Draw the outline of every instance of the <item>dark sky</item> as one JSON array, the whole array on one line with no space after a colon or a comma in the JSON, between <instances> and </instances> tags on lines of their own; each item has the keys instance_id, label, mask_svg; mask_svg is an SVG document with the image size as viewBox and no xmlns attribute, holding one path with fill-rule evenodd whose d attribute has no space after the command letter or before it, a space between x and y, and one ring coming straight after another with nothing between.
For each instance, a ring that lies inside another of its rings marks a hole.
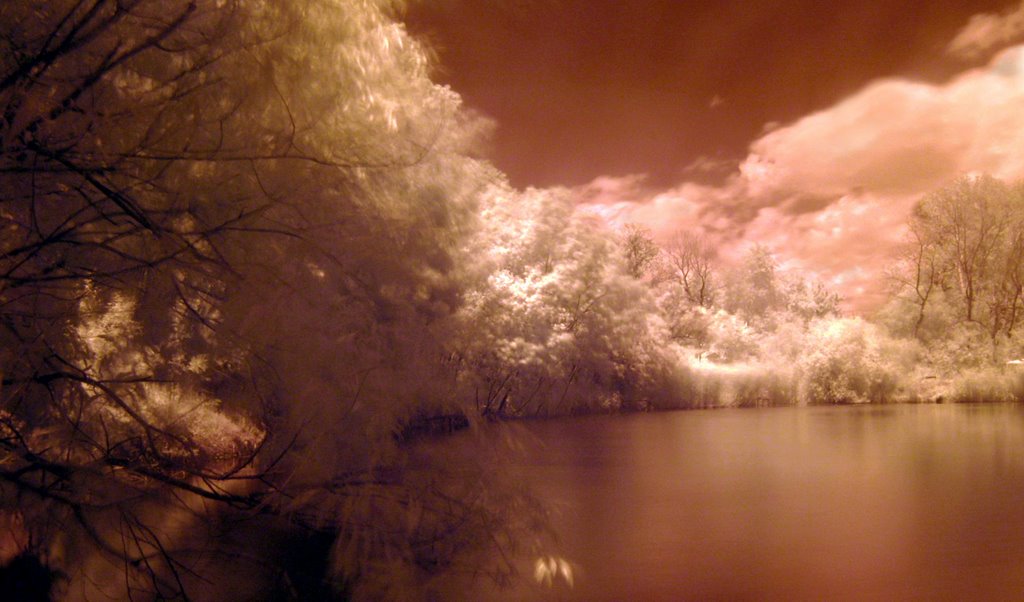
<instances>
[{"instance_id":1,"label":"dark sky","mask_svg":"<svg viewBox=\"0 0 1024 602\"><path fill-rule=\"evenodd\" d=\"M722 0L713 2L578 0L429 0L411 4L405 17L410 31L428 40L439 55L440 68L434 79L452 86L470 106L497 121L489 157L519 186L578 185L602 176L648 173L650 185L669 185L696 176L683 170L700 157L737 161L746 156L748 146L772 121L784 124L832 104L879 77L893 76L939 82L970 66L946 55L943 49L974 13L1004 11L1009 3L998 0L943 2L932 0L788 0Z\"/></svg>"}]
</instances>

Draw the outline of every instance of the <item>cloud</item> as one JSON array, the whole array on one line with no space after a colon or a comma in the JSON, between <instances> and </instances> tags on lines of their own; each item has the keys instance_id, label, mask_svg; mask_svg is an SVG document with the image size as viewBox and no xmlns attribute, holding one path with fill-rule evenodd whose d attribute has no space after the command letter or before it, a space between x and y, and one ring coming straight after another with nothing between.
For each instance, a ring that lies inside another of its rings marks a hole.
<instances>
[{"instance_id":1,"label":"cloud","mask_svg":"<svg viewBox=\"0 0 1024 602\"><path fill-rule=\"evenodd\" d=\"M1024 45L1003 51L983 68L970 70L942 86L896 79L878 81L832 107L764 135L751 145L750 154L740 168L756 196L767 192L798 192L837 197L857 188L884 194L900 194L932 190L963 171L984 171L1003 178L1019 177L1024 166L1021 144L1024 137Z\"/></svg>"},{"instance_id":2,"label":"cloud","mask_svg":"<svg viewBox=\"0 0 1024 602\"><path fill-rule=\"evenodd\" d=\"M587 184L576 188L576 195L579 203L598 205L636 201L644 198L648 193L645 187L646 176L639 174L631 174L624 176L601 176Z\"/></svg>"},{"instance_id":3,"label":"cloud","mask_svg":"<svg viewBox=\"0 0 1024 602\"><path fill-rule=\"evenodd\" d=\"M757 218L745 228L746 239L764 244L778 252L782 261L790 268L828 283L841 292L849 309L858 310L876 307L881 302L885 283L881 276L893 249L898 245L905 231L906 214L914 201L914 197L879 197L862 194L850 194L842 197L823 210L812 213L793 214L777 207L767 207L761 210Z\"/></svg>"},{"instance_id":4,"label":"cloud","mask_svg":"<svg viewBox=\"0 0 1024 602\"><path fill-rule=\"evenodd\" d=\"M978 58L987 51L1018 41L1024 37L1024 1L1020 6L1013 10L1002 14L996 14L986 13L974 15L949 44L946 49L949 54L967 59Z\"/></svg>"},{"instance_id":5,"label":"cloud","mask_svg":"<svg viewBox=\"0 0 1024 602\"><path fill-rule=\"evenodd\" d=\"M668 190L652 191L637 185L637 178L603 181L600 195L588 194L591 211L614 214L614 223L639 222L663 236L679 228L699 229L722 245L724 255L733 257L755 241L773 247L782 261L836 283L851 309L866 309L877 303L882 286L881 274L890 260L910 210L916 200L965 173L985 172L1007 181L1024 178L1024 45L1003 50L985 66L969 70L941 85L898 79L879 80L829 108L804 117L788 125L774 127L750 144L748 155L728 177L716 184L686 181Z\"/></svg>"}]
</instances>

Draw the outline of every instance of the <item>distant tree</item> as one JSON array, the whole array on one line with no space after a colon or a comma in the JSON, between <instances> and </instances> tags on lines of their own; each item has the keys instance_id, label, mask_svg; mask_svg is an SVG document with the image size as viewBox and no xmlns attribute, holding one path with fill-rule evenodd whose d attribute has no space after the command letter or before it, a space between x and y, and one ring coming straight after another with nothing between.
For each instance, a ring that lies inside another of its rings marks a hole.
<instances>
[{"instance_id":1,"label":"distant tree","mask_svg":"<svg viewBox=\"0 0 1024 602\"><path fill-rule=\"evenodd\" d=\"M755 245L748 252L741 265L732 271L727 283L726 298L726 308L749 318L764 318L774 311L785 307L785 297L777 270L778 266L771 251L762 245Z\"/></svg>"},{"instance_id":2,"label":"distant tree","mask_svg":"<svg viewBox=\"0 0 1024 602\"><path fill-rule=\"evenodd\" d=\"M784 279L781 288L788 311L806 320L831 316L838 316L840 312L839 304L840 298L838 294L818 279L806 279L797 275L790 275Z\"/></svg>"},{"instance_id":3,"label":"distant tree","mask_svg":"<svg viewBox=\"0 0 1024 602\"><path fill-rule=\"evenodd\" d=\"M654 241L649 229L636 224L627 224L624 229L621 243L627 271L633 278L640 279L646 275L660 253L660 249Z\"/></svg>"},{"instance_id":4,"label":"distant tree","mask_svg":"<svg viewBox=\"0 0 1024 602\"><path fill-rule=\"evenodd\" d=\"M910 300L916 307L916 316L912 329L915 338L921 337L921 330L929 303L942 288L947 285L947 266L944 260L940 241L928 226L927 220L917 207L911 218L906 240L900 254L899 265L892 275L899 290L907 290L910 294Z\"/></svg>"},{"instance_id":5,"label":"distant tree","mask_svg":"<svg viewBox=\"0 0 1024 602\"><path fill-rule=\"evenodd\" d=\"M709 309L694 304L686 294L684 288L677 283L664 283L660 288L660 293L657 300L660 313L668 328L670 339L681 344L699 349L705 349L710 341L710 327L713 314Z\"/></svg>"},{"instance_id":6,"label":"distant tree","mask_svg":"<svg viewBox=\"0 0 1024 602\"><path fill-rule=\"evenodd\" d=\"M665 249L671 277L681 285L688 300L694 305L709 308L715 303L717 291L714 279L714 268L715 252L708 242L689 232L677 232L668 242Z\"/></svg>"}]
</instances>

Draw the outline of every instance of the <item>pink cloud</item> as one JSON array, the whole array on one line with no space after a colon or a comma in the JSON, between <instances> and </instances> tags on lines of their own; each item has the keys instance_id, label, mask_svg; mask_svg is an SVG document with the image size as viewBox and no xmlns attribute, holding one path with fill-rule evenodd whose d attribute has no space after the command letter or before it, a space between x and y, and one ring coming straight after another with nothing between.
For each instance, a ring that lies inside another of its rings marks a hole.
<instances>
[{"instance_id":1,"label":"pink cloud","mask_svg":"<svg viewBox=\"0 0 1024 602\"><path fill-rule=\"evenodd\" d=\"M857 188L883 194L919 193L934 189L958 174L970 171L984 171L1003 178L1018 178L1024 165L1020 150L1024 135L1024 46L1003 51L986 67L967 71L947 84L939 86L894 79L878 81L832 107L767 134L751 144L751 153L740 167L754 196L775 192L798 192L837 197Z\"/></svg>"},{"instance_id":2,"label":"pink cloud","mask_svg":"<svg viewBox=\"0 0 1024 602\"><path fill-rule=\"evenodd\" d=\"M964 173L985 172L1007 181L1024 178L1024 45L1004 50L983 67L972 69L941 85L897 79L879 80L831 107L784 126L774 126L750 145L750 153L725 183L715 186L686 181L666 191L648 191L636 177L601 179L599 194L580 192L590 211L612 217L612 223L638 222L665 236L676 229L698 229L717 240L727 257L756 242L773 247L782 261L835 283L853 310L865 310L878 303L883 285L882 272L890 261L910 209L916 200Z\"/></svg>"},{"instance_id":3,"label":"pink cloud","mask_svg":"<svg viewBox=\"0 0 1024 602\"><path fill-rule=\"evenodd\" d=\"M1000 14L983 13L973 16L954 38L947 47L947 53L965 58L974 58L993 48L1006 45L1024 37L1024 1L1020 6L1013 10Z\"/></svg>"}]
</instances>

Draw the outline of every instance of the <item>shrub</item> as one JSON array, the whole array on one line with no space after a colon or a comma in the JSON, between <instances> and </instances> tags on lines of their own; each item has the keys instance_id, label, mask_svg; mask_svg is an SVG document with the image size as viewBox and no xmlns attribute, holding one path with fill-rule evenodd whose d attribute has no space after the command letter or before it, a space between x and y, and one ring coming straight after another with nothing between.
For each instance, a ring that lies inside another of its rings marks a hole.
<instances>
[{"instance_id":1,"label":"shrub","mask_svg":"<svg viewBox=\"0 0 1024 602\"><path fill-rule=\"evenodd\" d=\"M805 403L818 404L857 403L890 401L900 386L899 372L883 352L886 337L877 328L859 319L823 319L812 324L808 333L808 353L800 364L802 399Z\"/></svg>"},{"instance_id":2,"label":"shrub","mask_svg":"<svg viewBox=\"0 0 1024 602\"><path fill-rule=\"evenodd\" d=\"M1017 402L1024 401L1024 372L1014 367L1000 368L988 367L966 371L954 380L950 387L950 400L956 403L1006 402L1012 401Z\"/></svg>"}]
</instances>

